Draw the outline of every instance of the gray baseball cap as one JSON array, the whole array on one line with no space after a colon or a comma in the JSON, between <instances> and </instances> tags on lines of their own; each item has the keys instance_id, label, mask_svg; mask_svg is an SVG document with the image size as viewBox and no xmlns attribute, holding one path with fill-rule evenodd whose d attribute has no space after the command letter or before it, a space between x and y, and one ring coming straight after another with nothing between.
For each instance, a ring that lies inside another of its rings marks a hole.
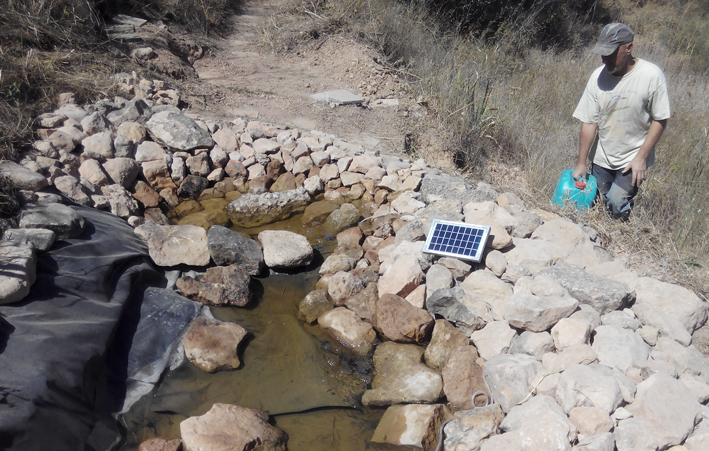
<instances>
[{"instance_id":1,"label":"gray baseball cap","mask_svg":"<svg viewBox=\"0 0 709 451\"><path fill-rule=\"evenodd\" d=\"M617 49L619 45L628 43L633 41L634 35L633 31L627 25L620 23L611 23L604 27L592 52L603 56L607 56L613 53Z\"/></svg>"}]
</instances>

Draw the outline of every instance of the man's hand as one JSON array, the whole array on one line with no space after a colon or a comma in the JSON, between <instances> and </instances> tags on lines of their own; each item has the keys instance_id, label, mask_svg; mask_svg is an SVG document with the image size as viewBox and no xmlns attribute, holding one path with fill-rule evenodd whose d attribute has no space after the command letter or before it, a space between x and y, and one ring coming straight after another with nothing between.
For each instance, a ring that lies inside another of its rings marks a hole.
<instances>
[{"instance_id":1,"label":"man's hand","mask_svg":"<svg viewBox=\"0 0 709 451\"><path fill-rule=\"evenodd\" d=\"M647 177L647 173L646 160L638 155L623 169L622 173L625 174L630 170L632 171L632 185L639 187Z\"/></svg>"},{"instance_id":2,"label":"man's hand","mask_svg":"<svg viewBox=\"0 0 709 451\"><path fill-rule=\"evenodd\" d=\"M585 181L585 177L587 172L585 163L581 164L582 163L578 163L575 168L572 174L572 176L574 180L581 180Z\"/></svg>"}]
</instances>

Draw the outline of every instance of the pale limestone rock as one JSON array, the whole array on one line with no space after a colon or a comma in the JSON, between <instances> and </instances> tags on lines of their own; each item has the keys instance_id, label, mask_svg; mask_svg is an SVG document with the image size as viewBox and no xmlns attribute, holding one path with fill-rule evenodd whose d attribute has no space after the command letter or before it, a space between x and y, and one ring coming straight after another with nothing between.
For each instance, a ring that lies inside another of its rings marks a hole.
<instances>
[{"instance_id":1,"label":"pale limestone rock","mask_svg":"<svg viewBox=\"0 0 709 451\"><path fill-rule=\"evenodd\" d=\"M119 184L126 188L130 187L140 172L141 166L131 158L114 158L102 163L104 171L108 174L109 180L113 183Z\"/></svg>"},{"instance_id":2,"label":"pale limestone rock","mask_svg":"<svg viewBox=\"0 0 709 451\"><path fill-rule=\"evenodd\" d=\"M73 209L60 203L49 203L44 205L37 205L29 204L24 206L20 212L19 221L19 227L22 229L47 229L53 231L56 235L56 240L63 240L69 238L75 238L81 235L84 230L85 222L84 218Z\"/></svg>"},{"instance_id":3,"label":"pale limestone rock","mask_svg":"<svg viewBox=\"0 0 709 451\"><path fill-rule=\"evenodd\" d=\"M425 350L417 345L409 344L400 344L392 342L382 342L375 350L373 359L376 371L376 375L372 383L372 389L365 391L361 401L365 405L389 405L401 403L435 403L443 394L443 382L440 373L428 367L420 361Z\"/></svg>"},{"instance_id":4,"label":"pale limestone rock","mask_svg":"<svg viewBox=\"0 0 709 451\"><path fill-rule=\"evenodd\" d=\"M306 237L295 233L283 230L266 230L259 233L258 238L263 248L264 261L267 267L283 267L287 268L292 267L306 266L312 262L314 256L314 252Z\"/></svg>"},{"instance_id":5,"label":"pale limestone rock","mask_svg":"<svg viewBox=\"0 0 709 451\"><path fill-rule=\"evenodd\" d=\"M515 265L525 268L533 275L537 273L546 267L554 264L563 257L563 253L559 246L546 240L534 240L530 239L514 238L513 241L514 246L506 250L503 254L507 260L508 264L508 268L506 272L510 272L510 266Z\"/></svg>"},{"instance_id":6,"label":"pale limestone rock","mask_svg":"<svg viewBox=\"0 0 709 451\"><path fill-rule=\"evenodd\" d=\"M483 369L484 376L493 394L494 402L499 403L504 412L510 412L514 405L528 397L543 370L543 365L533 357L522 354L508 355L503 353L485 362Z\"/></svg>"},{"instance_id":7,"label":"pale limestone rock","mask_svg":"<svg viewBox=\"0 0 709 451\"><path fill-rule=\"evenodd\" d=\"M324 329L328 331L339 341L345 346L357 354L363 356L367 355L372 350L372 343L376 337L376 333L370 324L360 319L356 313L344 307L337 307L322 314L318 319L318 324Z\"/></svg>"},{"instance_id":8,"label":"pale limestone rock","mask_svg":"<svg viewBox=\"0 0 709 451\"><path fill-rule=\"evenodd\" d=\"M637 362L641 362L647 360L649 353L649 348L638 334L626 329L622 329L616 326L601 326L595 329L595 334L592 348L598 354L599 362L610 367L616 367L622 371L625 372Z\"/></svg>"},{"instance_id":9,"label":"pale limestone rock","mask_svg":"<svg viewBox=\"0 0 709 451\"><path fill-rule=\"evenodd\" d=\"M471 265L464 262L459 259L450 257L441 257L436 263L445 267L449 270L454 278L458 280L463 280L470 273L471 269Z\"/></svg>"},{"instance_id":10,"label":"pale limestone rock","mask_svg":"<svg viewBox=\"0 0 709 451\"><path fill-rule=\"evenodd\" d=\"M21 229L9 229L5 231L2 241L18 246L27 245L40 252L44 252L50 249L55 241L56 235L54 231L47 229L36 228L36 229L23 228Z\"/></svg>"},{"instance_id":11,"label":"pale limestone rock","mask_svg":"<svg viewBox=\"0 0 709 451\"><path fill-rule=\"evenodd\" d=\"M523 404L513 407L502 422L500 426L506 435L515 435L515 441L521 449L538 450L549 450L570 451L571 443L577 439L577 431L575 425L568 419L563 411L553 398L542 395L532 398Z\"/></svg>"},{"instance_id":12,"label":"pale limestone rock","mask_svg":"<svg viewBox=\"0 0 709 451\"><path fill-rule=\"evenodd\" d=\"M384 443L396 446L405 446L415 450L433 450L438 442L441 424L451 415L449 410L445 404L423 405L409 404L411 405L397 405L388 407L378 425L371 440L374 443Z\"/></svg>"},{"instance_id":13,"label":"pale limestone rock","mask_svg":"<svg viewBox=\"0 0 709 451\"><path fill-rule=\"evenodd\" d=\"M636 293L636 304L649 304L660 310L665 314L678 320L690 334L706 322L709 306L691 291L678 285L671 284L647 277L641 277L635 281L634 286Z\"/></svg>"},{"instance_id":14,"label":"pale limestone rock","mask_svg":"<svg viewBox=\"0 0 709 451\"><path fill-rule=\"evenodd\" d=\"M573 365L562 372L557 386L556 399L568 414L575 407L583 406L600 408L609 416L623 401L623 397L616 379L612 375L606 374L595 365Z\"/></svg>"},{"instance_id":15,"label":"pale limestone rock","mask_svg":"<svg viewBox=\"0 0 709 451\"><path fill-rule=\"evenodd\" d=\"M215 403L209 411L201 416L188 418L180 423L180 433L182 438L184 451L247 451L251 450L274 451L286 451L287 434L268 423L269 417L265 411L233 405ZM254 448L254 444L258 444L258 448Z\"/></svg>"},{"instance_id":16,"label":"pale limestone rock","mask_svg":"<svg viewBox=\"0 0 709 451\"><path fill-rule=\"evenodd\" d=\"M453 284L453 277L451 272L445 267L434 263L429 269L426 274L426 283L425 281L426 291L429 295L440 288L450 288Z\"/></svg>"},{"instance_id":17,"label":"pale limestone rock","mask_svg":"<svg viewBox=\"0 0 709 451\"><path fill-rule=\"evenodd\" d=\"M306 296L299 304L298 318L310 324L317 321L318 317L333 309L333 305L328 296L326 290L314 290L307 294Z\"/></svg>"},{"instance_id":18,"label":"pale limestone rock","mask_svg":"<svg viewBox=\"0 0 709 451\"><path fill-rule=\"evenodd\" d=\"M445 434L444 449L448 451L466 451L479 449L481 442L485 439L498 433L500 424L504 418L504 413L496 403L489 406L463 411L455 412L453 421L446 425L444 429Z\"/></svg>"},{"instance_id":19,"label":"pale limestone rock","mask_svg":"<svg viewBox=\"0 0 709 451\"><path fill-rule=\"evenodd\" d=\"M552 243L558 246L562 253L562 257L567 263L584 268L610 261L604 254L598 252L588 236L579 225L574 223L567 219L554 219L556 220L547 221L536 229L532 235L532 240L544 240Z\"/></svg>"},{"instance_id":20,"label":"pale limestone rock","mask_svg":"<svg viewBox=\"0 0 709 451\"><path fill-rule=\"evenodd\" d=\"M497 320L503 320L506 311L508 302L513 294L512 286L496 277L492 272L478 270L471 273L467 277L460 285L463 290L468 294L490 305L493 317Z\"/></svg>"},{"instance_id":21,"label":"pale limestone rock","mask_svg":"<svg viewBox=\"0 0 709 451\"><path fill-rule=\"evenodd\" d=\"M540 360L544 354L554 351L554 342L550 334L547 332L534 333L534 332L525 331L513 341L509 349L509 354L524 354L532 356Z\"/></svg>"},{"instance_id":22,"label":"pale limestone rock","mask_svg":"<svg viewBox=\"0 0 709 451\"><path fill-rule=\"evenodd\" d=\"M199 266L205 266L209 264L210 258L207 242L207 233L204 228L190 225L178 226L161 226L150 221L134 229L135 234L148 245L150 255L157 266L174 266L180 264Z\"/></svg>"},{"instance_id":23,"label":"pale limestone rock","mask_svg":"<svg viewBox=\"0 0 709 451\"><path fill-rule=\"evenodd\" d=\"M109 184L108 179L106 175L103 171L99 162L92 159L88 159L83 162L79 168L79 174L93 184L99 186Z\"/></svg>"},{"instance_id":24,"label":"pale limestone rock","mask_svg":"<svg viewBox=\"0 0 709 451\"><path fill-rule=\"evenodd\" d=\"M497 277L501 277L504 273L506 269L507 265L507 260L504 255L500 251L496 250L492 250L486 254L484 260L485 266L493 272Z\"/></svg>"},{"instance_id":25,"label":"pale limestone rock","mask_svg":"<svg viewBox=\"0 0 709 451\"><path fill-rule=\"evenodd\" d=\"M153 141L144 141L137 146L134 158L139 163L156 160L162 160L170 164L170 158L165 150L157 143Z\"/></svg>"},{"instance_id":26,"label":"pale limestone rock","mask_svg":"<svg viewBox=\"0 0 709 451\"><path fill-rule=\"evenodd\" d=\"M100 161L104 161L114 157L114 153L113 140L110 132L101 132L85 138L81 141L81 143L84 149L82 154L86 157L95 159Z\"/></svg>"},{"instance_id":27,"label":"pale limestone rock","mask_svg":"<svg viewBox=\"0 0 709 451\"><path fill-rule=\"evenodd\" d=\"M366 174L371 168L376 167L381 167L381 158L369 155L360 155L354 157L351 162L348 170L352 172L357 172L362 174Z\"/></svg>"},{"instance_id":28,"label":"pale limestone rock","mask_svg":"<svg viewBox=\"0 0 709 451\"><path fill-rule=\"evenodd\" d=\"M506 353L509 349L511 344L517 335L517 332L511 327L507 321L493 321L486 324L484 328L476 331L471 334L471 338L481 357L487 361L498 355Z\"/></svg>"},{"instance_id":29,"label":"pale limestone rock","mask_svg":"<svg viewBox=\"0 0 709 451\"><path fill-rule=\"evenodd\" d=\"M0 273L0 305L9 304L22 300L29 294L30 290L36 279L36 271L37 261L35 249L28 245L18 245L5 241L0 243L0 265L3 269Z\"/></svg>"},{"instance_id":30,"label":"pale limestone rock","mask_svg":"<svg viewBox=\"0 0 709 451\"><path fill-rule=\"evenodd\" d=\"M320 179L325 183L330 181L339 177L339 170L336 164L325 164L321 169L319 175Z\"/></svg>"},{"instance_id":31,"label":"pale limestone rock","mask_svg":"<svg viewBox=\"0 0 709 451\"><path fill-rule=\"evenodd\" d=\"M578 301L567 295L562 296L550 295L536 295L519 292L512 295L508 302L504 317L512 326L534 332L541 332L546 330L553 326L560 320L569 316L575 310L578 305Z\"/></svg>"},{"instance_id":32,"label":"pale limestone rock","mask_svg":"<svg viewBox=\"0 0 709 451\"><path fill-rule=\"evenodd\" d=\"M240 146L238 142L237 137L233 130L229 128L222 128L213 134L212 137L216 144L227 153L230 153L238 150Z\"/></svg>"},{"instance_id":33,"label":"pale limestone rock","mask_svg":"<svg viewBox=\"0 0 709 451\"><path fill-rule=\"evenodd\" d=\"M587 437L579 438L578 444L572 448L572 451L615 451L615 442L613 434L608 432Z\"/></svg>"},{"instance_id":34,"label":"pale limestone rock","mask_svg":"<svg viewBox=\"0 0 709 451\"><path fill-rule=\"evenodd\" d=\"M399 296L388 293L381 296L376 304L376 324L378 329L386 339L401 343L420 343L429 340L431 331L434 324L434 318L425 310L415 307Z\"/></svg>"},{"instance_id":35,"label":"pale limestone rock","mask_svg":"<svg viewBox=\"0 0 709 451\"><path fill-rule=\"evenodd\" d=\"M468 346L470 341L466 335L458 331L451 323L444 319L437 319L435 323L432 334L431 340L424 353L424 358L427 365L435 369L441 370L445 365L453 351L458 348Z\"/></svg>"},{"instance_id":36,"label":"pale limestone rock","mask_svg":"<svg viewBox=\"0 0 709 451\"><path fill-rule=\"evenodd\" d=\"M335 253L337 254L332 254L325 259L319 270L319 275L334 274L341 271L350 271L355 268L357 261L347 255Z\"/></svg>"},{"instance_id":37,"label":"pale limestone rock","mask_svg":"<svg viewBox=\"0 0 709 451\"><path fill-rule=\"evenodd\" d=\"M225 322L203 317L198 317L191 322L184 335L183 342L186 357L196 366L206 372L216 372L222 370L230 370L237 369L241 363L237 352L240 344L247 334L247 331L236 323Z\"/></svg>"},{"instance_id":38,"label":"pale limestone rock","mask_svg":"<svg viewBox=\"0 0 709 451\"><path fill-rule=\"evenodd\" d=\"M552 327L551 331L551 335L554 341L554 344L557 350L562 350L568 347L580 344L588 344L593 328L592 324L587 320L575 318L562 318L557 324Z\"/></svg>"},{"instance_id":39,"label":"pale limestone rock","mask_svg":"<svg viewBox=\"0 0 709 451\"><path fill-rule=\"evenodd\" d=\"M416 288L408 295L405 298L409 303L418 308L424 308L425 304L426 296L426 288L425 283L424 285L420 285Z\"/></svg>"},{"instance_id":40,"label":"pale limestone rock","mask_svg":"<svg viewBox=\"0 0 709 451\"><path fill-rule=\"evenodd\" d=\"M395 259L388 269L383 273L378 282L379 296L389 293L404 297L409 294L424 281L424 274L418 260L410 256L402 256Z\"/></svg>"},{"instance_id":41,"label":"pale limestone rock","mask_svg":"<svg viewBox=\"0 0 709 451\"><path fill-rule=\"evenodd\" d=\"M39 190L47 185L47 179L43 176L9 160L0 160L0 175L7 180L17 189L35 191Z\"/></svg>"},{"instance_id":42,"label":"pale limestone rock","mask_svg":"<svg viewBox=\"0 0 709 451\"><path fill-rule=\"evenodd\" d=\"M679 377L679 379L687 388L697 400L701 404L705 404L709 398L709 385L699 376L693 375L689 373L682 373Z\"/></svg>"},{"instance_id":43,"label":"pale limestone rock","mask_svg":"<svg viewBox=\"0 0 709 451\"><path fill-rule=\"evenodd\" d=\"M632 306L632 311L645 326L656 330L664 336L671 337L686 347L691 343L692 337L682 323L674 316L668 314L656 307L648 303L639 303ZM645 329L644 334L639 332L644 339L647 337L646 343L653 343L652 329ZM655 343L657 339L655 335L654 339Z\"/></svg>"},{"instance_id":44,"label":"pale limestone rock","mask_svg":"<svg viewBox=\"0 0 709 451\"><path fill-rule=\"evenodd\" d=\"M119 217L126 219L131 216L136 215L140 213L140 208L135 199L125 188L117 184L102 186L101 189L102 194L108 198L110 206L111 213Z\"/></svg>"},{"instance_id":45,"label":"pale limestone rock","mask_svg":"<svg viewBox=\"0 0 709 451\"><path fill-rule=\"evenodd\" d=\"M358 293L364 288L364 284L361 278L354 276L351 272L340 271L329 278L327 291L330 297L336 304L341 305L348 298Z\"/></svg>"},{"instance_id":46,"label":"pale limestone rock","mask_svg":"<svg viewBox=\"0 0 709 451\"><path fill-rule=\"evenodd\" d=\"M565 349L558 354L552 353L547 353L542 356L542 363L549 371L556 372L560 372L574 365L587 365L597 361L598 360L598 356L590 345L576 345Z\"/></svg>"}]
</instances>

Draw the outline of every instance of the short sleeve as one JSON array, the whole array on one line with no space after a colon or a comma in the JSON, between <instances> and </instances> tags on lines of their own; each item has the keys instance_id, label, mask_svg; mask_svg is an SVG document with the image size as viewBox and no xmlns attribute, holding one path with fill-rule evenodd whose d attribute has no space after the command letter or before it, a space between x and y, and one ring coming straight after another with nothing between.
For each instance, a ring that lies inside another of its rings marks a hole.
<instances>
[{"instance_id":1,"label":"short sleeve","mask_svg":"<svg viewBox=\"0 0 709 451\"><path fill-rule=\"evenodd\" d=\"M579 102L572 116L584 123L600 123L600 110L598 102L597 88L595 79L597 78L596 71L594 71L586 86Z\"/></svg>"},{"instance_id":2,"label":"short sleeve","mask_svg":"<svg viewBox=\"0 0 709 451\"><path fill-rule=\"evenodd\" d=\"M671 114L667 85L664 74L658 69L658 73L655 82L651 88L654 88L649 97L648 108L651 115L654 120L662 120L670 118Z\"/></svg>"}]
</instances>

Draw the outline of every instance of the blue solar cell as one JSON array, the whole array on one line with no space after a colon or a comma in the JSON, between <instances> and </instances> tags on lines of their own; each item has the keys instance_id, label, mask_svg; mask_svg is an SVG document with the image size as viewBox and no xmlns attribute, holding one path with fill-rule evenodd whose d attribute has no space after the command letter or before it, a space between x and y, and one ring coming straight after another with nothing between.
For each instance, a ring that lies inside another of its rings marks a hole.
<instances>
[{"instance_id":1,"label":"blue solar cell","mask_svg":"<svg viewBox=\"0 0 709 451\"><path fill-rule=\"evenodd\" d=\"M424 247L424 252L446 255L480 262L484 249L490 230L489 226L476 225L440 220L434 220L430 230L429 235Z\"/></svg>"}]
</instances>

